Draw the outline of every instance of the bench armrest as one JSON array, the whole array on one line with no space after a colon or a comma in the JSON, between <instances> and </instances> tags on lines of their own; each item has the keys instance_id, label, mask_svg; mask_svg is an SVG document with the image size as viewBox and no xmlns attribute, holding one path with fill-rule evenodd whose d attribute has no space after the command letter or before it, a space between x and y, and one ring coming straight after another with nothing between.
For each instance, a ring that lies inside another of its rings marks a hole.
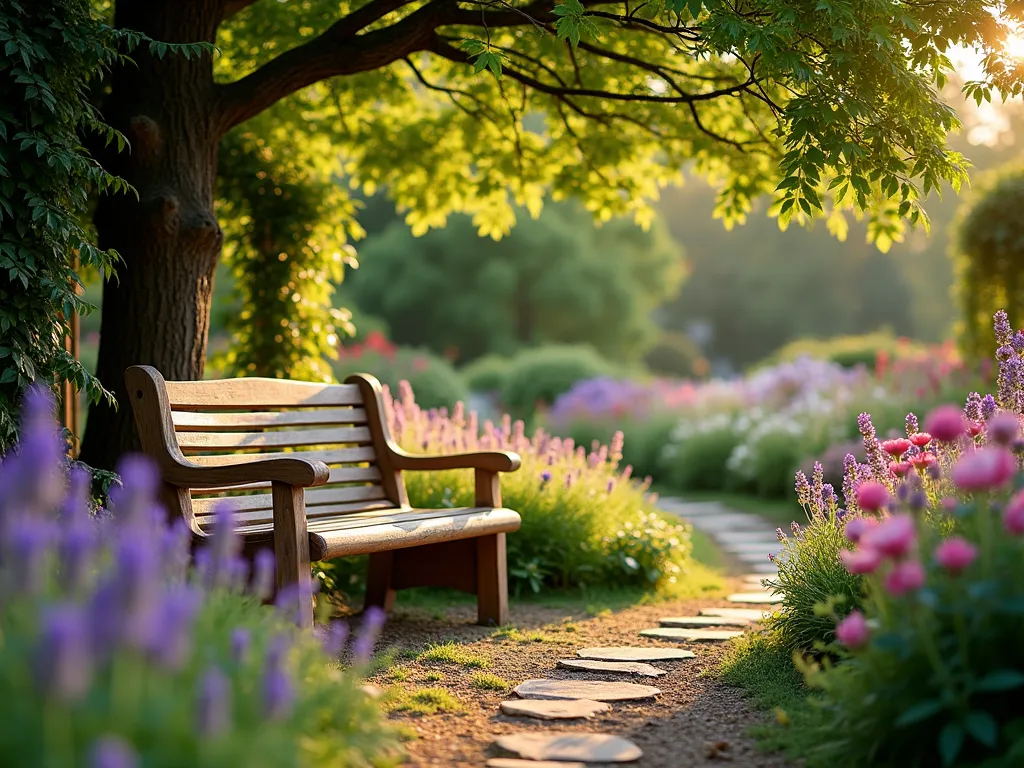
<instances>
[{"instance_id":1,"label":"bench armrest","mask_svg":"<svg viewBox=\"0 0 1024 768\"><path fill-rule=\"evenodd\" d=\"M161 468L164 482L180 487L196 489L222 487L264 482L279 483L296 487L311 487L325 484L329 480L330 471L326 463L298 458L278 458L211 467L179 462Z\"/></svg>"},{"instance_id":2,"label":"bench armrest","mask_svg":"<svg viewBox=\"0 0 1024 768\"><path fill-rule=\"evenodd\" d=\"M391 464L395 469L414 471L435 471L455 469L474 469L492 472L513 472L521 466L521 457L514 452L502 451L494 451L441 455L421 455L411 454L397 448L390 451Z\"/></svg>"}]
</instances>

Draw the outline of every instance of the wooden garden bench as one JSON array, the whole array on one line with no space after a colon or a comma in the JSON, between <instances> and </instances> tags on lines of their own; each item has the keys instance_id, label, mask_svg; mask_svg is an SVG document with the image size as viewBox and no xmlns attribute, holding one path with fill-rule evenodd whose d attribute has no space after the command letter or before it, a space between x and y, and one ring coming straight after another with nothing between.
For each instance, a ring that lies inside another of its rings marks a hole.
<instances>
[{"instance_id":1,"label":"wooden garden bench","mask_svg":"<svg viewBox=\"0 0 1024 768\"><path fill-rule=\"evenodd\" d=\"M272 545L277 560L277 589L293 585L310 573L310 562L352 555L370 554L366 604L391 608L397 589L419 586L445 586L477 594L479 623L506 623L508 613L505 534L521 527L520 515L502 507L498 473L514 471L521 465L517 453L495 451L441 456L412 455L398 447L389 434L379 381L360 373L337 385L261 378L168 382L151 366L132 366L124 374L143 451L156 460L163 474L163 499L171 514L182 514L197 541L209 537L217 505L230 504L248 552ZM409 503L401 472L463 469L475 470L475 507L415 510ZM301 622L312 624L310 600L301 607Z\"/></svg>"}]
</instances>

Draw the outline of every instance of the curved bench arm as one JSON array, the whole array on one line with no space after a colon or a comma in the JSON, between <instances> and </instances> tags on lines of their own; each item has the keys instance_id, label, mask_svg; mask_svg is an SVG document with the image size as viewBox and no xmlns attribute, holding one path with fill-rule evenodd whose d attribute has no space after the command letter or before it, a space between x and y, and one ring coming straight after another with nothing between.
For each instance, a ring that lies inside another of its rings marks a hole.
<instances>
[{"instance_id":1,"label":"curved bench arm","mask_svg":"<svg viewBox=\"0 0 1024 768\"><path fill-rule=\"evenodd\" d=\"M164 482L183 488L197 489L238 486L254 483L279 483L297 487L309 487L322 485L329 481L330 469L325 463L298 458L276 458L272 459L242 462L209 467L179 461L166 463L161 469Z\"/></svg>"}]
</instances>

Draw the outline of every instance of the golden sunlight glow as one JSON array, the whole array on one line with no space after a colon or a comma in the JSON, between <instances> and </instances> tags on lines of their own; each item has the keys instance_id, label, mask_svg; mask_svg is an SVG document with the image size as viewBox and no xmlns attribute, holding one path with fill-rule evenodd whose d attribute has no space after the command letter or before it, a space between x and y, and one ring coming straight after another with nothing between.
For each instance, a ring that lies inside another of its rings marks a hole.
<instances>
[{"instance_id":1,"label":"golden sunlight glow","mask_svg":"<svg viewBox=\"0 0 1024 768\"><path fill-rule=\"evenodd\" d=\"M1024 33L1020 32L1016 32L1007 36L1003 44L1003 50L1008 57L1020 60L1024 60Z\"/></svg>"}]
</instances>

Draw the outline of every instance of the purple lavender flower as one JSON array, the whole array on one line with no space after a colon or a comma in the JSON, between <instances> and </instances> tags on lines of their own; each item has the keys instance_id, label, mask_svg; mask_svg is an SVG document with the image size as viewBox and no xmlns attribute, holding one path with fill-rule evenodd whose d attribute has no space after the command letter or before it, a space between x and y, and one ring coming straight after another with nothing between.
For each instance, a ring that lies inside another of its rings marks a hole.
<instances>
[{"instance_id":1,"label":"purple lavender flower","mask_svg":"<svg viewBox=\"0 0 1024 768\"><path fill-rule=\"evenodd\" d=\"M129 744L118 736L109 735L101 737L95 741L90 751L89 768L137 768L139 761L135 751Z\"/></svg>"},{"instance_id":2,"label":"purple lavender flower","mask_svg":"<svg viewBox=\"0 0 1024 768\"><path fill-rule=\"evenodd\" d=\"M363 622L359 632L353 644L353 655L355 663L361 666L369 662L380 631L386 619L386 613L378 607L370 606L364 613Z\"/></svg>"},{"instance_id":3,"label":"purple lavender flower","mask_svg":"<svg viewBox=\"0 0 1024 768\"><path fill-rule=\"evenodd\" d=\"M550 481L552 477L552 472L545 470L540 475L542 483L546 483Z\"/></svg>"},{"instance_id":4,"label":"purple lavender flower","mask_svg":"<svg viewBox=\"0 0 1024 768\"><path fill-rule=\"evenodd\" d=\"M81 607L69 604L50 607L43 612L41 638L36 659L36 672L39 688L65 702L76 701L86 694L92 681L93 661L89 648L89 629L87 617Z\"/></svg>"},{"instance_id":5,"label":"purple lavender flower","mask_svg":"<svg viewBox=\"0 0 1024 768\"><path fill-rule=\"evenodd\" d=\"M784 542L788 537L781 527L777 527L776 531L776 535L779 542Z\"/></svg>"},{"instance_id":6,"label":"purple lavender flower","mask_svg":"<svg viewBox=\"0 0 1024 768\"><path fill-rule=\"evenodd\" d=\"M171 583L180 582L185 578L191 557L192 534L186 522L179 518L164 529L161 537L160 558L162 565L162 570L167 581Z\"/></svg>"},{"instance_id":7,"label":"purple lavender flower","mask_svg":"<svg viewBox=\"0 0 1024 768\"><path fill-rule=\"evenodd\" d=\"M866 459L877 481L885 482L889 475L887 458L879 442L869 414L861 413L858 417L858 428L862 436ZM908 430L909 430L911 422L909 413L907 419ZM916 429L916 416L913 422Z\"/></svg>"},{"instance_id":8,"label":"purple lavender flower","mask_svg":"<svg viewBox=\"0 0 1024 768\"><path fill-rule=\"evenodd\" d=\"M11 588L16 592L26 596L36 595L43 591L47 581L46 560L50 545L55 536L55 528L49 521L35 516L23 515L10 520L7 525L4 559L8 565L6 569L12 578Z\"/></svg>"},{"instance_id":9,"label":"purple lavender flower","mask_svg":"<svg viewBox=\"0 0 1024 768\"><path fill-rule=\"evenodd\" d=\"M60 510L60 518L63 525L89 519L89 494L92 480L89 472L79 467L74 467L69 471L68 491Z\"/></svg>"},{"instance_id":10,"label":"purple lavender flower","mask_svg":"<svg viewBox=\"0 0 1024 768\"><path fill-rule=\"evenodd\" d=\"M115 544L115 576L120 614L118 623L121 627L122 640L133 647L140 648L144 646L148 637L154 632L159 621L158 601L161 588L158 571L152 566L157 562L158 550L157 545L152 539L137 532L126 530Z\"/></svg>"},{"instance_id":11,"label":"purple lavender flower","mask_svg":"<svg viewBox=\"0 0 1024 768\"><path fill-rule=\"evenodd\" d=\"M295 694L294 687L285 667L285 655L289 647L288 637L284 635L278 635L272 641L265 661L263 683L263 695L264 711L267 718L273 720L285 719L290 714L293 706Z\"/></svg>"},{"instance_id":12,"label":"purple lavender flower","mask_svg":"<svg viewBox=\"0 0 1024 768\"><path fill-rule=\"evenodd\" d=\"M998 408L995 398L991 394L987 394L982 398L981 407L983 419L987 421L989 419L994 415Z\"/></svg>"},{"instance_id":13,"label":"purple lavender flower","mask_svg":"<svg viewBox=\"0 0 1024 768\"><path fill-rule=\"evenodd\" d=\"M347 623L340 620L336 620L331 622L324 633L322 640L322 646L325 653L329 658L334 659L339 657L348 637L349 629Z\"/></svg>"},{"instance_id":14,"label":"purple lavender flower","mask_svg":"<svg viewBox=\"0 0 1024 768\"><path fill-rule=\"evenodd\" d=\"M1017 353L1024 353L1024 330L1018 330L1013 335L1011 344Z\"/></svg>"},{"instance_id":15,"label":"purple lavender flower","mask_svg":"<svg viewBox=\"0 0 1024 768\"><path fill-rule=\"evenodd\" d=\"M180 669L187 659L191 648L192 630L203 601L203 592L183 584L171 588L163 595L156 619L150 625L154 633L146 640L147 650L161 665L170 670Z\"/></svg>"},{"instance_id":16,"label":"purple lavender flower","mask_svg":"<svg viewBox=\"0 0 1024 768\"><path fill-rule=\"evenodd\" d=\"M795 489L798 501L801 505L805 507L811 504L812 492L811 485L803 471L796 472Z\"/></svg>"},{"instance_id":17,"label":"purple lavender flower","mask_svg":"<svg viewBox=\"0 0 1024 768\"><path fill-rule=\"evenodd\" d=\"M212 667L205 672L200 681L197 705L197 730L200 735L206 738L216 737L229 729L231 721L231 682L220 669Z\"/></svg>"},{"instance_id":18,"label":"purple lavender flower","mask_svg":"<svg viewBox=\"0 0 1024 768\"><path fill-rule=\"evenodd\" d=\"M983 418L982 411L982 399L978 392L970 392L967 397L964 409L964 417L969 421L977 423L981 422Z\"/></svg>"},{"instance_id":19,"label":"purple lavender flower","mask_svg":"<svg viewBox=\"0 0 1024 768\"><path fill-rule=\"evenodd\" d=\"M60 533L59 549L60 575L62 580L71 590L80 592L87 586L94 564L94 556L100 544L95 524L87 518L73 517Z\"/></svg>"},{"instance_id":20,"label":"purple lavender flower","mask_svg":"<svg viewBox=\"0 0 1024 768\"><path fill-rule=\"evenodd\" d=\"M275 602L275 606L278 612L292 623L300 623L303 605L304 601L311 601L319 589L320 583L307 576L296 583L286 586L278 592Z\"/></svg>"},{"instance_id":21,"label":"purple lavender flower","mask_svg":"<svg viewBox=\"0 0 1024 768\"><path fill-rule=\"evenodd\" d=\"M916 415L912 413L908 413L905 420L906 433L909 438L920 431L919 427L919 423Z\"/></svg>"},{"instance_id":22,"label":"purple lavender flower","mask_svg":"<svg viewBox=\"0 0 1024 768\"><path fill-rule=\"evenodd\" d=\"M844 459L843 482L842 491L846 507L852 510L858 509L856 500L857 466L856 458L853 454L847 453Z\"/></svg>"},{"instance_id":23,"label":"purple lavender flower","mask_svg":"<svg viewBox=\"0 0 1024 768\"><path fill-rule=\"evenodd\" d=\"M237 627L232 631L230 643L231 647L231 657L234 662L239 665L244 664L247 659L251 643L251 634L248 629Z\"/></svg>"},{"instance_id":24,"label":"purple lavender flower","mask_svg":"<svg viewBox=\"0 0 1024 768\"><path fill-rule=\"evenodd\" d=\"M1008 320L1007 313L1003 310L999 310L994 314L993 323L997 346L1003 346L1010 345L1012 341L1012 329Z\"/></svg>"},{"instance_id":25,"label":"purple lavender flower","mask_svg":"<svg viewBox=\"0 0 1024 768\"><path fill-rule=\"evenodd\" d=\"M1015 350L1010 345L1006 344L1000 346L995 353L998 361L997 394L998 402L1003 408L1015 410L1017 405L1017 394L1020 383L1020 359Z\"/></svg>"},{"instance_id":26,"label":"purple lavender flower","mask_svg":"<svg viewBox=\"0 0 1024 768\"><path fill-rule=\"evenodd\" d=\"M123 457L118 463L117 470L122 481L121 485L111 489L109 499L115 518L120 524L129 526L146 525L152 522L154 501L159 481L159 472L153 460L141 454L130 454Z\"/></svg>"},{"instance_id":27,"label":"purple lavender flower","mask_svg":"<svg viewBox=\"0 0 1024 768\"><path fill-rule=\"evenodd\" d=\"M273 592L276 572L276 559L272 549L261 549L255 555L254 560L253 577L250 587L250 591L253 596L262 601L268 599Z\"/></svg>"},{"instance_id":28,"label":"purple lavender flower","mask_svg":"<svg viewBox=\"0 0 1024 768\"><path fill-rule=\"evenodd\" d=\"M615 487L615 482L613 478L607 482L606 491L609 494L611 494Z\"/></svg>"}]
</instances>

